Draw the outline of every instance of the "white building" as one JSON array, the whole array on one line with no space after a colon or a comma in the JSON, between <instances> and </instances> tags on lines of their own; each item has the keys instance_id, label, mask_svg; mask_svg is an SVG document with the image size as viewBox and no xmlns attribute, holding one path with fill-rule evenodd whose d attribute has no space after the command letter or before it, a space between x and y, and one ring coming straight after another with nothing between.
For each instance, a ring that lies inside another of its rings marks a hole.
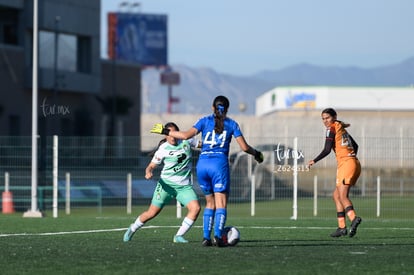
<instances>
[{"instance_id":1,"label":"white building","mask_svg":"<svg viewBox=\"0 0 414 275\"><path fill-rule=\"evenodd\" d=\"M285 87L277 87L263 94L256 99L256 116L261 116L280 111L302 111L321 110L328 107L340 110L349 111L399 111L401 112L414 111L414 87L344 87L322 86L290 86Z\"/></svg>"}]
</instances>

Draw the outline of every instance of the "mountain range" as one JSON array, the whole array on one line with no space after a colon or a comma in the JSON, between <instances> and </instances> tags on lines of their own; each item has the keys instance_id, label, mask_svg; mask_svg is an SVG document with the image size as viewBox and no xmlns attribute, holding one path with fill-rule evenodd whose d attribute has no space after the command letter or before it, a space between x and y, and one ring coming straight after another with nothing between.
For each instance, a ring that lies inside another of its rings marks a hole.
<instances>
[{"instance_id":1,"label":"mountain range","mask_svg":"<svg viewBox=\"0 0 414 275\"><path fill-rule=\"evenodd\" d=\"M184 65L172 65L172 70L180 74L180 84L169 87L160 83L160 71L156 69L146 69L142 71L142 100L144 113L166 113L168 109L168 94L170 89L172 97L177 98L177 102L172 105L172 113L189 114L207 114L211 112L211 104L214 97L221 94L227 96L231 103L230 110L231 114L246 114L250 115L255 113L255 101L258 96L278 86L392 86L405 87L414 85L414 56L399 63L372 68L328 66L320 66L304 63L294 65L278 70L265 70L249 76L239 76L227 74L222 74L210 68L194 68Z\"/></svg>"}]
</instances>

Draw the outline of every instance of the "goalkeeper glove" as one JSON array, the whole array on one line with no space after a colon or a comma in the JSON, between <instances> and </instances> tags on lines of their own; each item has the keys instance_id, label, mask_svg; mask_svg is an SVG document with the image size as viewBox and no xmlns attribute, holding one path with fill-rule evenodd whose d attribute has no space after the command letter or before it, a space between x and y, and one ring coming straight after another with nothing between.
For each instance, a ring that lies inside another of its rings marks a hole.
<instances>
[{"instance_id":1,"label":"goalkeeper glove","mask_svg":"<svg viewBox=\"0 0 414 275\"><path fill-rule=\"evenodd\" d=\"M255 160L259 163L261 163L265 160L264 159L263 153L257 150L255 150L255 152L254 156Z\"/></svg>"},{"instance_id":2,"label":"goalkeeper glove","mask_svg":"<svg viewBox=\"0 0 414 275\"><path fill-rule=\"evenodd\" d=\"M163 124L159 123L156 123L150 131L152 133L160 134L164 135L168 135L170 131L170 129L164 128Z\"/></svg>"}]
</instances>

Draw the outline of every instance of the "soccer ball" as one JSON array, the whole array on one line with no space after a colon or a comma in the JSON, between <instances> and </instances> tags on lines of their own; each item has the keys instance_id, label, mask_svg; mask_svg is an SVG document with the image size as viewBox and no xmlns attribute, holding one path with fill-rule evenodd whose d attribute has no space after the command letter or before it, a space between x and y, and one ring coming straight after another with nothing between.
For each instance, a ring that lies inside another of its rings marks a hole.
<instances>
[{"instance_id":1,"label":"soccer ball","mask_svg":"<svg viewBox=\"0 0 414 275\"><path fill-rule=\"evenodd\" d=\"M240 231L234 226L228 226L223 229L222 238L223 242L229 246L235 246L240 240Z\"/></svg>"}]
</instances>

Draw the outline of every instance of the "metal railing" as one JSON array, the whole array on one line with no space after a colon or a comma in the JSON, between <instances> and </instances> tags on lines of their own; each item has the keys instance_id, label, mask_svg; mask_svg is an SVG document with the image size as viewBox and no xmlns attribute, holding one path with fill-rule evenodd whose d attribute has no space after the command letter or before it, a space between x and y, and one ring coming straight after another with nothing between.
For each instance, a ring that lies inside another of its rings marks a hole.
<instances>
[{"instance_id":1,"label":"metal railing","mask_svg":"<svg viewBox=\"0 0 414 275\"><path fill-rule=\"evenodd\" d=\"M294 188L293 171L297 170L297 183L298 215L313 216L315 195L317 192L318 206L317 217L323 217L334 210L331 195L335 184L336 162L333 153L308 170L306 166L307 161L318 155L324 145L322 137L303 136L297 137L297 152L293 151L293 137L283 137L255 138L253 145L265 153L265 162L257 166L252 157L233 148L230 157L232 186L230 197L230 204L251 203L252 195L252 186L254 186L255 201L262 204L292 201ZM152 195L152 183L145 184L144 171L151 158L147 152L140 151L138 142L142 138L134 137L59 137L58 158L59 208L64 207L65 197L61 184L69 172L71 177L72 207L83 207L91 203L100 209L105 206L126 207L127 174L132 174L132 204L148 203ZM380 195L388 204L381 203L381 215L388 212L390 217L413 218L413 214L406 210L414 198L414 137L355 137L360 145L359 156L363 169L357 184L351 191L351 199L364 202L355 206L368 216L376 219L377 213L378 178L381 182ZM30 204L31 152L31 141L29 137L0 137L0 183L5 181L5 172L9 173L10 189L13 193L13 199L17 210L27 210ZM38 173L39 207L49 210L52 206L53 160L52 137L48 137L39 142L39 169ZM275 210L275 216L291 212L292 205L283 202L279 209ZM201 195L197 182L195 167L198 155L195 151L193 160L195 189ZM317 176L317 186L315 190L315 176ZM296 169L293 161L297 157ZM254 175L254 185L252 185L252 175ZM158 176L159 171L155 171L154 175ZM159 142L155 139L154 146ZM281 209L286 206L291 209Z\"/></svg>"}]
</instances>

